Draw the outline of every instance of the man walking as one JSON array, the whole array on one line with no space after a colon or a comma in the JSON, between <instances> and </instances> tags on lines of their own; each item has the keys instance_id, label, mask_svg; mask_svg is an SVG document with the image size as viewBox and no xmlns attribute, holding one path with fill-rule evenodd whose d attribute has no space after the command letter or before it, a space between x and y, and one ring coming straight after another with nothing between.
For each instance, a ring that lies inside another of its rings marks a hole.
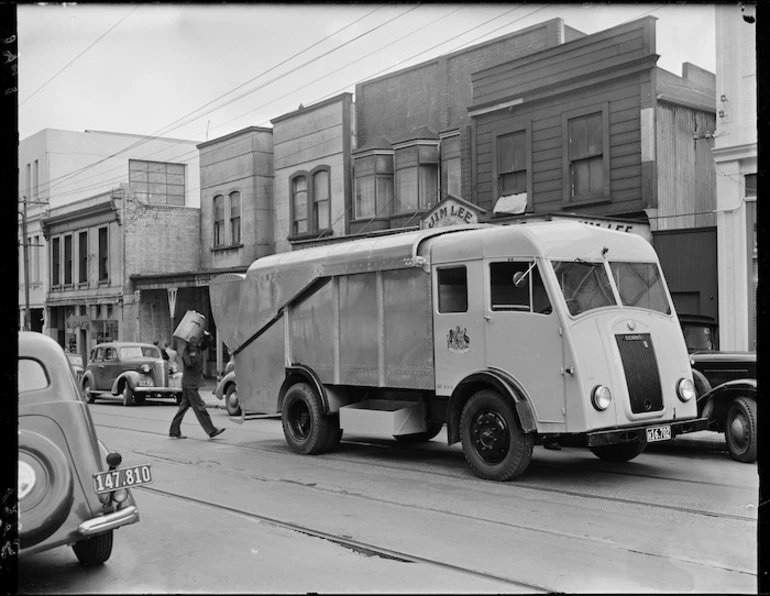
<instances>
[{"instance_id":1,"label":"man walking","mask_svg":"<svg viewBox=\"0 0 770 596\"><path fill-rule=\"evenodd\" d=\"M182 357L183 366L182 385L182 398L178 409L172 421L169 432L170 437L177 439L188 438L181 434L181 423L188 409L192 407L198 421L209 437L213 438L224 432L225 428L216 428L212 422L204 401L200 396L198 390L202 380L203 361L202 350L207 349L210 334L204 332L203 340L192 337Z\"/></svg>"}]
</instances>

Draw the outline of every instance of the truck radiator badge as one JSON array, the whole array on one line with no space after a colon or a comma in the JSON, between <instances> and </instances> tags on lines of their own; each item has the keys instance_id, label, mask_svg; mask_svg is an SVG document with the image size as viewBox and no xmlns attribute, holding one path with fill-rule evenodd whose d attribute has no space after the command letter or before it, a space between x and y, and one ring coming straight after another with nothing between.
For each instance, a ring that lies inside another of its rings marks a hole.
<instances>
[{"instance_id":1,"label":"truck radiator badge","mask_svg":"<svg viewBox=\"0 0 770 596\"><path fill-rule=\"evenodd\" d=\"M459 325L454 330L450 329L447 336L447 347L449 352L457 354L465 353L470 350L470 340L467 334L467 328L461 328Z\"/></svg>"}]
</instances>

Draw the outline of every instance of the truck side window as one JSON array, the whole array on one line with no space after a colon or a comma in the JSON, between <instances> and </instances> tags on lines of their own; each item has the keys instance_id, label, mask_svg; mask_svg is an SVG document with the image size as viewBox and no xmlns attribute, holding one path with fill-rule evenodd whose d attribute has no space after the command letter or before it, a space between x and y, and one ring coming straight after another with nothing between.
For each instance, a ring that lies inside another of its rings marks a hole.
<instances>
[{"instance_id":1,"label":"truck side window","mask_svg":"<svg viewBox=\"0 0 770 596\"><path fill-rule=\"evenodd\" d=\"M468 304L467 272L465 266L438 268L438 307L439 313L450 313L467 312Z\"/></svg>"},{"instance_id":2,"label":"truck side window","mask_svg":"<svg viewBox=\"0 0 770 596\"><path fill-rule=\"evenodd\" d=\"M490 264L490 291L491 307L492 311L501 310L530 310L530 285L531 279L529 273L521 281L517 287L514 282L514 275L518 272L525 274L530 267L532 263L528 262L499 262Z\"/></svg>"}]
</instances>

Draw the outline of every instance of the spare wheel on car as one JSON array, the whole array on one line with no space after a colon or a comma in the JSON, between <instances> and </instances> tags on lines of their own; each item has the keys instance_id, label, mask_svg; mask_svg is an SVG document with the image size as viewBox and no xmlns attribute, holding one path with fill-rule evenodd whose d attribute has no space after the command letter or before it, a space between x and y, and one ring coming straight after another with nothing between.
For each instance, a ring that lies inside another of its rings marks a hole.
<instances>
[{"instance_id":1,"label":"spare wheel on car","mask_svg":"<svg viewBox=\"0 0 770 596\"><path fill-rule=\"evenodd\" d=\"M20 544L22 548L33 546L41 542L53 534L65 520L73 503L73 479L69 461L63 452L49 439L38 433L22 429L19 434L18 453L19 477L18 481L19 533Z\"/></svg>"}]
</instances>

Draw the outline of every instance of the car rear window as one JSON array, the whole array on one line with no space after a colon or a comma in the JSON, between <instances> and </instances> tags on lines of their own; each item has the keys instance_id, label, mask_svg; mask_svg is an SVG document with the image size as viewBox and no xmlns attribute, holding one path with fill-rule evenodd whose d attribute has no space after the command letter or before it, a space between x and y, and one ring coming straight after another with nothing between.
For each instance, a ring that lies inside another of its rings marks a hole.
<instances>
[{"instance_id":1,"label":"car rear window","mask_svg":"<svg viewBox=\"0 0 770 596\"><path fill-rule=\"evenodd\" d=\"M20 393L43 389L49 386L50 382L46 371L42 364L36 360L24 358L18 359L18 391Z\"/></svg>"},{"instance_id":2,"label":"car rear window","mask_svg":"<svg viewBox=\"0 0 770 596\"><path fill-rule=\"evenodd\" d=\"M141 346L128 346L126 347L122 347L119 351L121 360L139 359L146 358L160 358L160 354L159 350L153 347Z\"/></svg>"}]
</instances>

